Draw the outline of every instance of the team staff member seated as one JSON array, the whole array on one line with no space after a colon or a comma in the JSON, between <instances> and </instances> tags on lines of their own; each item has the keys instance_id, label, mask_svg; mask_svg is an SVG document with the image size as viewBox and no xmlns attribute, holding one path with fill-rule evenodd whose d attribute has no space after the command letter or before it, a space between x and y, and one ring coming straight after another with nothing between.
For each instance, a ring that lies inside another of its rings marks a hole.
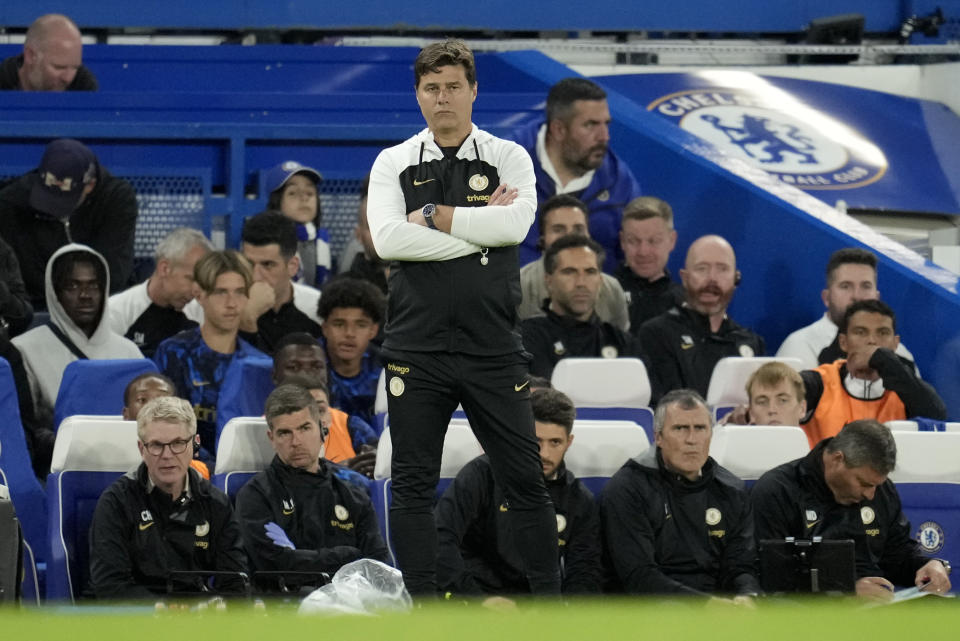
<instances>
[{"instance_id":1,"label":"team staff member seated","mask_svg":"<svg viewBox=\"0 0 960 641\"><path fill-rule=\"evenodd\" d=\"M676 390L666 394L657 406L654 419L655 446L627 462L608 482L601 497L601 519L605 540L605 549L617 581L626 592L634 594L665 593L707 596L716 593L732 594L734 604L749 604L760 588L756 577L753 517L743 482L708 456L712 430L711 413L704 400L693 390Z\"/></svg>"},{"instance_id":2,"label":"team staff member seated","mask_svg":"<svg viewBox=\"0 0 960 641\"><path fill-rule=\"evenodd\" d=\"M733 248L724 238L714 235L699 237L688 249L684 269L679 270L685 292L685 303L644 323L636 334L649 361L648 372L650 376L654 402L672 389L690 388L705 396L714 367L720 359L729 356L764 356L766 344L759 335L733 321L726 312L741 278Z\"/></svg>"},{"instance_id":3,"label":"team staff member seated","mask_svg":"<svg viewBox=\"0 0 960 641\"><path fill-rule=\"evenodd\" d=\"M596 311L602 280L603 249L594 241L582 235L570 234L554 241L544 256L545 282L549 297L543 307L544 315L524 319L521 325L524 347L531 356L530 374L549 378L557 363L563 358L576 357L609 358L641 356L639 341L631 335L608 322L601 321Z\"/></svg>"},{"instance_id":4,"label":"team staff member seated","mask_svg":"<svg viewBox=\"0 0 960 641\"><path fill-rule=\"evenodd\" d=\"M441 589L456 594L512 595L530 593L511 532L504 517L508 510L503 491L496 482L488 457L480 456L464 466L439 501L436 509L440 547L438 574ZM537 389L531 396L544 479L556 512L564 595L596 593L600 591L600 567L599 514L593 495L565 466L564 456L574 439L572 432L576 411L572 401L563 393L553 389Z\"/></svg>"},{"instance_id":5,"label":"team staff member seated","mask_svg":"<svg viewBox=\"0 0 960 641\"><path fill-rule=\"evenodd\" d=\"M255 570L319 572L335 573L342 565L361 558L369 558L388 562L388 551L380 535L372 504L365 493L340 477L341 472L324 459L325 440L329 426L321 424L321 412L309 391L297 385L280 385L266 399L265 412L269 438L276 454L270 465L242 487L237 496L237 511L242 524L244 542Z\"/></svg>"},{"instance_id":6,"label":"team staff member seated","mask_svg":"<svg viewBox=\"0 0 960 641\"><path fill-rule=\"evenodd\" d=\"M895 486L887 477L896 465L896 443L888 427L871 418L848 423L835 437L823 440L805 457L783 464L764 474L752 488L751 495L756 521L756 539L810 538L851 539L855 542L857 595L883 601L892 599L894 586L925 586L925 590L942 593L950 590L949 564L923 555L919 546L912 538L910 524L902 512L900 499Z\"/></svg>"},{"instance_id":7,"label":"team staff member seated","mask_svg":"<svg viewBox=\"0 0 960 641\"><path fill-rule=\"evenodd\" d=\"M934 389L917 376L913 363L894 353L899 343L894 312L881 300L863 300L850 304L840 323L838 336L839 346L849 356L801 373L806 391L806 402L809 415L801 425L807 434L811 447L823 439L837 434L845 424L857 419L873 418L883 422L917 416L941 420L946 419L946 407Z\"/></svg>"},{"instance_id":8,"label":"team staff member seated","mask_svg":"<svg viewBox=\"0 0 960 641\"><path fill-rule=\"evenodd\" d=\"M542 478L529 400L528 373L515 310L520 300L518 247L534 218L536 200L532 162L522 148L479 129L470 120L478 89L473 54L462 41L449 40L424 46L414 64L415 96L428 127L403 143L382 151L372 167L368 210L370 229L378 254L392 262L383 353L388 382L388 407L393 448L393 499L391 514L397 560L411 595L436 594L437 539L433 508L445 430L456 407L461 403L506 492L527 577L534 595L557 595L560 591L555 514Z\"/></svg>"},{"instance_id":9,"label":"team staff member seated","mask_svg":"<svg viewBox=\"0 0 960 641\"><path fill-rule=\"evenodd\" d=\"M165 594L170 571L208 571L247 572L246 555L243 548L240 529L228 497L190 468L197 428L195 415L188 401L174 397L159 397L146 404L137 415L138 445L143 461L137 468L120 478L105 491L98 502L92 522L90 540L90 581L97 599L143 599ZM214 588L225 593L241 592L244 586L241 578L217 579ZM174 581L175 589L199 591L197 579Z\"/></svg>"}]
</instances>

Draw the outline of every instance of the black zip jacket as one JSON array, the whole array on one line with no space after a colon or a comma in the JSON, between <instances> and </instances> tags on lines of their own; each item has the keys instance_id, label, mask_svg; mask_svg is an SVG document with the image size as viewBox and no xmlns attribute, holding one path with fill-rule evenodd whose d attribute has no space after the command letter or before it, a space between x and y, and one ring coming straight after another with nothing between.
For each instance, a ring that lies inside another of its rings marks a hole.
<instances>
[{"instance_id":1,"label":"black zip jacket","mask_svg":"<svg viewBox=\"0 0 960 641\"><path fill-rule=\"evenodd\" d=\"M48 216L29 206L30 188L39 175L35 169L0 190L0 236L15 250L26 290L35 309L46 309L44 284L46 263L56 250L71 242L85 244L105 257L109 266L111 293L121 291L128 286L133 271L134 239L138 208L134 189L126 180L113 176L104 167L99 167L96 188L67 219L62 220Z\"/></svg>"},{"instance_id":2,"label":"black zip jacket","mask_svg":"<svg viewBox=\"0 0 960 641\"><path fill-rule=\"evenodd\" d=\"M636 334L649 361L648 371L650 375L652 390L651 405L655 405L659 398L671 390L685 388L693 389L705 397L714 367L720 359L730 356L765 356L765 343L761 336L739 325L729 318L725 318L716 334L711 331L709 319L685 305L673 309L643 324Z\"/></svg>"},{"instance_id":3,"label":"black zip jacket","mask_svg":"<svg viewBox=\"0 0 960 641\"><path fill-rule=\"evenodd\" d=\"M602 525L608 565L614 575L613 585L629 593L674 593L706 596L714 593L753 594L760 592L756 569L752 510L742 481L709 457L702 470L701 478L692 482L666 469L658 448L652 448L630 460L613 476L604 489L600 503Z\"/></svg>"},{"instance_id":4,"label":"black zip jacket","mask_svg":"<svg viewBox=\"0 0 960 641\"><path fill-rule=\"evenodd\" d=\"M612 358L621 357L642 357L639 341L629 334L599 319L595 312L588 321L580 321L571 317L559 315L549 309L549 300L544 307L545 315L528 318L520 322L524 348L532 357L530 364L530 374L549 379L556 364L563 358L576 357Z\"/></svg>"},{"instance_id":5,"label":"black zip jacket","mask_svg":"<svg viewBox=\"0 0 960 641\"><path fill-rule=\"evenodd\" d=\"M484 455L475 459L463 467L437 504L436 513L439 542L438 567L438 584L442 590L462 594L529 594L530 590L513 535L504 516L507 507L502 490L495 482L488 457ZM556 479L545 481L557 515L563 594L584 594L600 592L600 572L599 513L592 494L562 463Z\"/></svg>"},{"instance_id":6,"label":"black zip jacket","mask_svg":"<svg viewBox=\"0 0 960 641\"><path fill-rule=\"evenodd\" d=\"M94 594L99 599L149 599L165 593L169 571L211 571L248 572L239 526L228 497L201 477L192 469L188 469L191 498L181 497L175 500L157 487L147 493L148 476L145 463L141 463L139 467L123 476L105 490L97 504L90 533L90 579ZM223 593L240 593L244 587L241 578L227 578L216 581L215 587ZM175 585L179 589L197 591L197 581L192 579Z\"/></svg>"},{"instance_id":7,"label":"black zip jacket","mask_svg":"<svg viewBox=\"0 0 960 641\"><path fill-rule=\"evenodd\" d=\"M636 334L644 322L683 304L685 295L682 285L672 280L669 272L656 280L650 281L635 274L626 263L621 263L614 275L620 283L627 297L631 331Z\"/></svg>"},{"instance_id":8,"label":"black zip jacket","mask_svg":"<svg viewBox=\"0 0 960 641\"><path fill-rule=\"evenodd\" d=\"M818 536L828 539L853 539L855 544L857 577L882 576L899 586L913 586L917 570L931 559L922 554L919 546L911 537L910 525L902 510L899 496L893 483L889 479L877 488L873 499L852 505L838 505L824 479L823 453L832 438L827 438L816 445L807 456L779 466L765 473L751 489L751 499L756 517L756 540L792 538L805 539Z\"/></svg>"},{"instance_id":9,"label":"black zip jacket","mask_svg":"<svg viewBox=\"0 0 960 641\"><path fill-rule=\"evenodd\" d=\"M361 558L369 558L389 563L389 554L380 534L372 504L365 493L337 476L335 467L321 459L319 471L315 474L287 465L275 456L269 467L259 473L240 489L236 501L238 515L242 525L244 543L255 570L321 572L335 573L342 565ZM297 550L277 546L265 533L265 525L272 521L281 527Z\"/></svg>"}]
</instances>

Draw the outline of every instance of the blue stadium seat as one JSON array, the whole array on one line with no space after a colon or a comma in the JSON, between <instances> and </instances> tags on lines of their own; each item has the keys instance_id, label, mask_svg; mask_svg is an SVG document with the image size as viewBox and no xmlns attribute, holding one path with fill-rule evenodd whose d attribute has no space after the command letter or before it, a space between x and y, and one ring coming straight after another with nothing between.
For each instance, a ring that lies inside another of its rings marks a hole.
<instances>
[{"instance_id":1,"label":"blue stadium seat","mask_svg":"<svg viewBox=\"0 0 960 641\"><path fill-rule=\"evenodd\" d=\"M29 588L36 596L42 593L43 574L46 560L47 542L47 497L33 470L20 417L17 392L9 363L0 357L0 414L3 418L0 422L0 477L8 489L24 534L25 545L32 567L36 570L30 586L25 584L24 594Z\"/></svg>"},{"instance_id":2,"label":"blue stadium seat","mask_svg":"<svg viewBox=\"0 0 960 641\"><path fill-rule=\"evenodd\" d=\"M272 359L263 357L246 359L235 359L227 369L219 393L217 407L217 439L219 443L220 433L230 420L239 417L251 417L262 416L266 399L275 387L272 381ZM219 444L217 448L219 457Z\"/></svg>"},{"instance_id":3,"label":"blue stadium seat","mask_svg":"<svg viewBox=\"0 0 960 641\"><path fill-rule=\"evenodd\" d=\"M124 405L123 393L130 381L141 374L158 371L153 361L146 359L98 359L96 360L79 360L72 362L65 368L54 408L54 424L57 430L65 417L76 415L120 415Z\"/></svg>"},{"instance_id":4,"label":"blue stadium seat","mask_svg":"<svg viewBox=\"0 0 960 641\"><path fill-rule=\"evenodd\" d=\"M272 460L275 453L267 434L267 424L264 418L255 416L241 416L232 418L222 429L218 445L215 472L211 479L212 483L227 494L233 501L241 487L258 472L266 468Z\"/></svg>"},{"instance_id":5,"label":"blue stadium seat","mask_svg":"<svg viewBox=\"0 0 960 641\"><path fill-rule=\"evenodd\" d=\"M960 563L960 432L954 431L939 432L894 430L893 434L897 444L897 467L890 475L900 495L903 510L911 524L913 536L929 556L950 560L951 564Z\"/></svg>"},{"instance_id":6,"label":"blue stadium seat","mask_svg":"<svg viewBox=\"0 0 960 641\"><path fill-rule=\"evenodd\" d=\"M50 550L47 565L47 600L75 601L87 587L89 579L89 531L96 505L102 492L125 472L137 466L141 460L137 445L136 422L106 417L100 419L67 417L59 431L47 484L50 508L49 521Z\"/></svg>"}]
</instances>

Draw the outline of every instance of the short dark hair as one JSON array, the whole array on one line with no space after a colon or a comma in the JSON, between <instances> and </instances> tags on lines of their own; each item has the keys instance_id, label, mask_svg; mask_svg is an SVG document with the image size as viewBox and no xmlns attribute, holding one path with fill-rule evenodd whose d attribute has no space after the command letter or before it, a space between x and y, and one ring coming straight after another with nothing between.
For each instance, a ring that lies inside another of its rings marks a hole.
<instances>
[{"instance_id":1,"label":"short dark hair","mask_svg":"<svg viewBox=\"0 0 960 641\"><path fill-rule=\"evenodd\" d=\"M473 53L463 40L450 38L443 41L432 43L422 48L417 57L414 64L414 70L415 80L414 87L418 88L421 77L428 73L438 73L441 67L461 65L464 69L466 78L471 87L476 84L476 71Z\"/></svg>"},{"instance_id":2,"label":"short dark hair","mask_svg":"<svg viewBox=\"0 0 960 641\"><path fill-rule=\"evenodd\" d=\"M857 264L870 266L876 274L877 266L877 258L875 254L868 250L860 248L849 247L840 249L834 252L828 261L825 272L826 283L828 288L831 283L834 271L843 264Z\"/></svg>"},{"instance_id":3,"label":"short dark hair","mask_svg":"<svg viewBox=\"0 0 960 641\"><path fill-rule=\"evenodd\" d=\"M287 385L296 385L307 389L308 391L318 389L322 390L329 400L330 394L328 385L319 377L301 373L289 376L283 380L282 384Z\"/></svg>"},{"instance_id":4,"label":"short dark hair","mask_svg":"<svg viewBox=\"0 0 960 641\"><path fill-rule=\"evenodd\" d=\"M594 101L605 100L607 96L606 92L598 85L590 80L580 77L570 77L560 81L551 87L546 100L546 120L548 124L556 119L567 121L571 116L573 109L573 103L578 100L585 100Z\"/></svg>"},{"instance_id":5,"label":"short dark hair","mask_svg":"<svg viewBox=\"0 0 960 641\"><path fill-rule=\"evenodd\" d=\"M887 475L895 469L897 453L896 442L889 427L873 419L859 419L851 422L844 426L839 433L828 442L825 448L827 453L843 452L845 461L845 465L849 468L868 466L880 474Z\"/></svg>"},{"instance_id":6,"label":"short dark hair","mask_svg":"<svg viewBox=\"0 0 960 641\"><path fill-rule=\"evenodd\" d=\"M691 389L677 389L669 392L662 397L657 404L654 414L654 429L655 433L661 432L664 426L666 413L670 406L675 405L684 410L692 410L698 408L703 408L706 412L709 420L712 425L712 413L707 403L699 393Z\"/></svg>"},{"instance_id":7,"label":"short dark hair","mask_svg":"<svg viewBox=\"0 0 960 641\"><path fill-rule=\"evenodd\" d=\"M544 269L547 274L551 274L556 270L557 256L560 251L573 248L586 247L593 251L597 256L598 266L602 266L605 259L605 252L600 244L588 237L575 234L567 234L556 240L544 253Z\"/></svg>"},{"instance_id":8,"label":"short dark hair","mask_svg":"<svg viewBox=\"0 0 960 641\"><path fill-rule=\"evenodd\" d=\"M361 184L360 194L360 198L363 199L368 197L370 180L370 173L367 173L363 180Z\"/></svg>"},{"instance_id":9,"label":"short dark hair","mask_svg":"<svg viewBox=\"0 0 960 641\"><path fill-rule=\"evenodd\" d=\"M535 421L560 425L568 435L571 433L576 415L576 409L570 398L564 393L552 388L540 388L531 393L531 404Z\"/></svg>"},{"instance_id":10,"label":"short dark hair","mask_svg":"<svg viewBox=\"0 0 960 641\"><path fill-rule=\"evenodd\" d=\"M847 334L850 320L854 314L865 311L867 312L880 314L891 318L893 331L896 332L896 320L895 313L887 304L877 298L876 300L863 300L854 302L848 307L841 320L838 326L838 333L843 334Z\"/></svg>"},{"instance_id":11,"label":"short dark hair","mask_svg":"<svg viewBox=\"0 0 960 641\"><path fill-rule=\"evenodd\" d=\"M102 260L96 254L89 250L78 250L66 252L56 257L51 268L51 279L55 292L60 292L73 272L74 267L79 264L84 264L92 266L99 286L105 300L109 294L106 289L107 272Z\"/></svg>"},{"instance_id":12,"label":"short dark hair","mask_svg":"<svg viewBox=\"0 0 960 641\"><path fill-rule=\"evenodd\" d=\"M317 338L307 332L292 332L283 336L277 343L274 348L274 355L282 349L290 345L321 346Z\"/></svg>"},{"instance_id":13,"label":"short dark hair","mask_svg":"<svg viewBox=\"0 0 960 641\"><path fill-rule=\"evenodd\" d=\"M289 260L296 254L298 245L296 222L279 212L267 210L249 218L244 221L241 239L245 243L258 247L262 247L272 244L277 244L284 259Z\"/></svg>"},{"instance_id":14,"label":"short dark hair","mask_svg":"<svg viewBox=\"0 0 960 641\"><path fill-rule=\"evenodd\" d=\"M539 222L539 229L541 237L544 234L546 223L547 214L556 209L568 207L578 209L584 213L585 218L589 219L589 209L585 203L576 197L569 194L558 194L553 196L543 203L540 209Z\"/></svg>"},{"instance_id":15,"label":"short dark hair","mask_svg":"<svg viewBox=\"0 0 960 641\"><path fill-rule=\"evenodd\" d=\"M269 429L273 430L272 422L276 417L301 411L307 407L310 412L310 416L320 425L320 415L318 406L312 396L306 388L299 385L287 384L282 384L270 393L266 400L264 413Z\"/></svg>"},{"instance_id":16,"label":"short dark hair","mask_svg":"<svg viewBox=\"0 0 960 641\"><path fill-rule=\"evenodd\" d=\"M155 378L160 380L171 388L173 395L177 395L177 389L175 383L167 376L158 372L146 372L137 376L129 382L124 391L123 398L124 406L130 406L130 396L134 388L140 381L151 378Z\"/></svg>"},{"instance_id":17,"label":"short dark hair","mask_svg":"<svg viewBox=\"0 0 960 641\"><path fill-rule=\"evenodd\" d=\"M329 281L323 286L321 295L318 305L317 314L322 319L326 319L333 310L339 308L360 308L374 323L381 324L386 304L386 299L380 289L368 281L347 276L339 276Z\"/></svg>"}]
</instances>

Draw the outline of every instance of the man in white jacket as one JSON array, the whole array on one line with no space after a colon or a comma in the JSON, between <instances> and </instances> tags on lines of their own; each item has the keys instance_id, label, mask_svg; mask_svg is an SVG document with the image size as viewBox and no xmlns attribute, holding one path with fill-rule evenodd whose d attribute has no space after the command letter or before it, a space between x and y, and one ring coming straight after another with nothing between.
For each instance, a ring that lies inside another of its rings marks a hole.
<instances>
[{"instance_id":1,"label":"man in white jacket","mask_svg":"<svg viewBox=\"0 0 960 641\"><path fill-rule=\"evenodd\" d=\"M49 322L12 339L13 343L22 355L39 421L52 422L53 410L64 370L69 363L79 359L130 359L143 357L136 344L111 330L107 307L107 293L109 289L109 271L105 258L89 247L79 244L69 244L57 250L47 263L45 273L45 297L50 316Z\"/></svg>"},{"instance_id":2,"label":"man in white jacket","mask_svg":"<svg viewBox=\"0 0 960 641\"><path fill-rule=\"evenodd\" d=\"M473 54L462 41L450 40L425 46L414 63L415 94L428 128L406 141L380 153L371 171L368 214L373 243L380 257L391 262L387 322L383 347L393 448L391 524L397 560L408 590L417 597L437 592L437 536L433 507L444 437L451 414L461 404L504 489L506 518L514 530L524 573L533 595L560 595L556 517L544 483L529 397L528 368L518 327L520 290L517 248L533 221L536 199L532 160L519 145L494 137L472 124L472 106L478 92Z\"/></svg>"}]
</instances>

